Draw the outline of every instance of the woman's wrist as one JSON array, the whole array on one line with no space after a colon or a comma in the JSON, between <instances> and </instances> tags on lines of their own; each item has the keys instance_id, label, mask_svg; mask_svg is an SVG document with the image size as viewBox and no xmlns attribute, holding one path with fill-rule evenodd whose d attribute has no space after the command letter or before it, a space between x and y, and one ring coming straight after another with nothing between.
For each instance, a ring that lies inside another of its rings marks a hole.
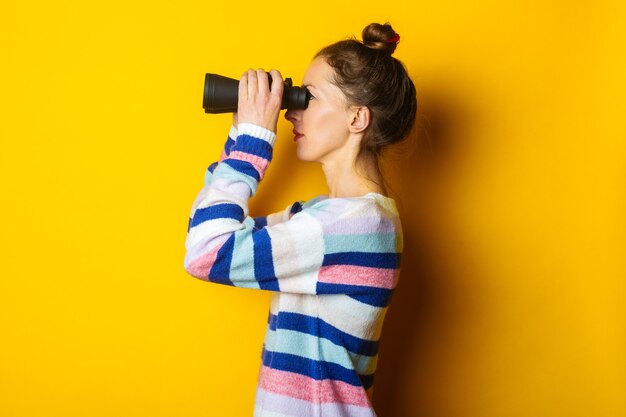
<instances>
[{"instance_id":1,"label":"woman's wrist","mask_svg":"<svg viewBox=\"0 0 626 417\"><path fill-rule=\"evenodd\" d=\"M265 141L273 146L276 140L276 133L268 129L258 125L251 123L239 123L237 128L238 136L244 135L248 135Z\"/></svg>"}]
</instances>

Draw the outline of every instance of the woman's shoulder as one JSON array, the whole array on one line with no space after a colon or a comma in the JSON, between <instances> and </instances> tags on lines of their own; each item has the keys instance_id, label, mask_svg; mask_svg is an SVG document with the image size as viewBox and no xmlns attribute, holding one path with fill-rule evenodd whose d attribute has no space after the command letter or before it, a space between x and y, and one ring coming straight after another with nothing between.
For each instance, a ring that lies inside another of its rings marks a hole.
<instances>
[{"instance_id":1,"label":"woman's shoulder","mask_svg":"<svg viewBox=\"0 0 626 417\"><path fill-rule=\"evenodd\" d=\"M353 197L330 198L326 195L318 196L303 203L302 210L303 215L309 215L325 226L347 231L349 230L353 233L377 233L382 231L398 233L401 229L398 211L393 199L377 193L369 193L363 196Z\"/></svg>"},{"instance_id":2,"label":"woman's shoulder","mask_svg":"<svg viewBox=\"0 0 626 417\"><path fill-rule=\"evenodd\" d=\"M377 212L383 215L398 216L398 211L395 201L391 198L378 193L371 192L361 196L353 197L337 197L331 198L327 195L320 195L302 203L302 209L326 211L331 211L339 214L348 215L352 213L363 213L371 215Z\"/></svg>"}]
</instances>

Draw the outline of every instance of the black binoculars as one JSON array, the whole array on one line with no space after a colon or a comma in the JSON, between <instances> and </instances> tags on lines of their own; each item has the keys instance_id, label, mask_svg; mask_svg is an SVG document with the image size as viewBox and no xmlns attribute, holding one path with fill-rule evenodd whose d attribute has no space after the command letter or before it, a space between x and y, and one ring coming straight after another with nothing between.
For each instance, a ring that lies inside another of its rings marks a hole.
<instances>
[{"instance_id":1,"label":"black binoculars","mask_svg":"<svg viewBox=\"0 0 626 417\"><path fill-rule=\"evenodd\" d=\"M211 73L206 73L204 85L203 106L205 113L210 113L214 114L223 113L236 112L238 103L238 90L239 80L234 79ZM306 109L311 95L305 87L293 86L291 78L284 79L284 89L282 99L282 105L281 109ZM268 72L270 87L271 89L272 80Z\"/></svg>"}]
</instances>

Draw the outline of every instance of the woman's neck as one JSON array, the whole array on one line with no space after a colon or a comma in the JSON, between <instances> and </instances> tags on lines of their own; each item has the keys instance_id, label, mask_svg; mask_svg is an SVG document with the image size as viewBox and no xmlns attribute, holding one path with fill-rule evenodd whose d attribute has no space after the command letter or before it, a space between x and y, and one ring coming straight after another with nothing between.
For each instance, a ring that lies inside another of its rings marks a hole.
<instances>
[{"instance_id":1,"label":"woman's neck","mask_svg":"<svg viewBox=\"0 0 626 417\"><path fill-rule=\"evenodd\" d=\"M378 171L372 161L366 162L362 162L357 169L349 158L338 163L322 163L322 167L324 172L329 190L329 198L342 197L358 197L372 192L385 194L382 184L382 179Z\"/></svg>"}]
</instances>

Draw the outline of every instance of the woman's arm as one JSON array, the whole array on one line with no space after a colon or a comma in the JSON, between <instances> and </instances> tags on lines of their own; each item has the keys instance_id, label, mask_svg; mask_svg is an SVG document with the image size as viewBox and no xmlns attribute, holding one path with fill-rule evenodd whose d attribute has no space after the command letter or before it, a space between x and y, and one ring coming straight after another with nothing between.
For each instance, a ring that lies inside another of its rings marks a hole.
<instances>
[{"instance_id":1,"label":"woman's arm","mask_svg":"<svg viewBox=\"0 0 626 417\"><path fill-rule=\"evenodd\" d=\"M186 268L193 264L197 266L199 258L206 260L207 251L211 252L222 246L226 239L239 230L255 230L255 221L248 216L248 199L255 194L258 184L262 179L272 157L272 147L276 134L259 126L248 124L240 124L237 138L227 154L209 175L209 179L194 202L190 219L186 244L187 252L185 259ZM259 219L257 227L264 221Z\"/></svg>"},{"instance_id":2,"label":"woman's arm","mask_svg":"<svg viewBox=\"0 0 626 417\"><path fill-rule=\"evenodd\" d=\"M186 246L185 267L188 273L203 280L240 287L308 294L351 294L371 305L386 305L396 279L400 247L395 220L376 211L363 210L361 205L340 200L319 203L300 211L301 206L297 203L284 211L280 219L262 227L248 215L248 199L254 193L272 157L272 146L276 135L258 126L240 123L238 137L228 157L221 162L213 173L213 180L201 193L191 221Z\"/></svg>"}]
</instances>

